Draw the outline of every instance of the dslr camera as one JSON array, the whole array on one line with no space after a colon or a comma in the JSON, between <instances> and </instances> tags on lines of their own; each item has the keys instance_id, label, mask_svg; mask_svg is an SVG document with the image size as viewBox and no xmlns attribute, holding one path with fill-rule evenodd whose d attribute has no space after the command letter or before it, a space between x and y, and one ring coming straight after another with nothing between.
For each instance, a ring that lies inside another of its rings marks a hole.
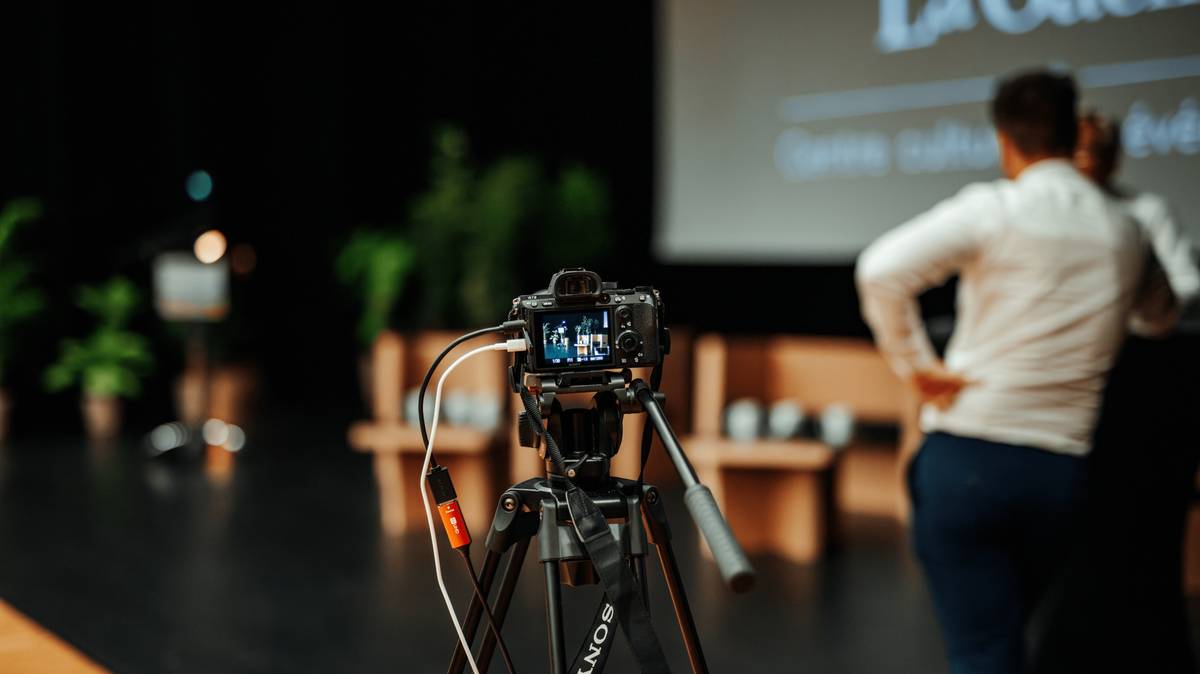
<instances>
[{"instance_id":1,"label":"dslr camera","mask_svg":"<svg viewBox=\"0 0 1200 674\"><path fill-rule=\"evenodd\" d=\"M663 320L663 310L658 291L648 286L621 289L616 282L606 282L595 272L580 268L564 268L552 276L547 289L515 298L509 320L521 320L530 349L517 355L514 374L551 375L565 373L582 373L656 366L668 351L669 336Z\"/></svg>"}]
</instances>

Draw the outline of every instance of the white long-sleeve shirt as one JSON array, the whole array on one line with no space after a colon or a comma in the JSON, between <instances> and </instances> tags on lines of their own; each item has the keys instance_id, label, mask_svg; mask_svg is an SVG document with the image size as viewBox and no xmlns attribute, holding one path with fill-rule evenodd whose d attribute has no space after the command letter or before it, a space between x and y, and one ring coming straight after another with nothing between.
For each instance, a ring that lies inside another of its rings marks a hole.
<instances>
[{"instance_id":1,"label":"white long-sleeve shirt","mask_svg":"<svg viewBox=\"0 0 1200 674\"><path fill-rule=\"evenodd\" d=\"M922 428L1076 455L1087 454L1105 380L1122 342L1142 286L1143 270L1150 237L1130 215L1131 208L1101 191L1064 160L1051 159L1029 166L1016 179L974 184L880 238L859 256L856 273L863 313L885 355L902 378L938 362L919 314L916 298L923 291L959 273L956 326L946 352L945 367L970 381L946 411L927 406L922 415Z\"/></svg>"},{"instance_id":2,"label":"white long-sleeve shirt","mask_svg":"<svg viewBox=\"0 0 1200 674\"><path fill-rule=\"evenodd\" d=\"M1130 323L1131 332L1140 336L1158 336L1169 330L1178 320L1185 307L1200 298L1200 275L1191 244L1174 218L1165 199L1152 193L1142 193L1119 198L1127 211L1141 227L1150 245L1152 252Z\"/></svg>"}]
</instances>

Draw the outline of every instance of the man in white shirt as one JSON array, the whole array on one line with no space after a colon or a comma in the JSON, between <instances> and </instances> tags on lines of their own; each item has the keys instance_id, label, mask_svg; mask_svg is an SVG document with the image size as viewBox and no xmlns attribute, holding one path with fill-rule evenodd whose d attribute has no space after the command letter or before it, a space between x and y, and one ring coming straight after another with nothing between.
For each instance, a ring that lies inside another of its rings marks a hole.
<instances>
[{"instance_id":1,"label":"man in white shirt","mask_svg":"<svg viewBox=\"0 0 1200 674\"><path fill-rule=\"evenodd\" d=\"M1081 505L1087 455L1106 376L1122 343L1142 279L1146 245L1141 231L1124 210L1070 164L1077 137L1076 90L1070 77L1034 71L1001 82L991 106L1005 179L972 185L880 238L859 256L856 274L863 313L880 347L900 376L914 384L925 400L921 423L928 436L909 470L915 549L925 571L945 640L952 673L1022 672L1025 660L1024 628L1050 580L1061 570ZM957 274L959 278L956 326L942 363L932 348L919 313L917 295Z\"/></svg>"}]
</instances>

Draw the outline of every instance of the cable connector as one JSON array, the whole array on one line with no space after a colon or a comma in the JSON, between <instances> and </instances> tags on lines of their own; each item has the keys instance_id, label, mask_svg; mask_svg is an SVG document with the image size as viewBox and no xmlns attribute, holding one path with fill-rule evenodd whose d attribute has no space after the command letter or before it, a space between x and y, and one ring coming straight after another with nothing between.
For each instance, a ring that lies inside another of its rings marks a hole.
<instances>
[{"instance_id":1,"label":"cable connector","mask_svg":"<svg viewBox=\"0 0 1200 674\"><path fill-rule=\"evenodd\" d=\"M522 352L528 350L528 342L522 338L518 338L516 339L508 339L505 344L505 348L507 352Z\"/></svg>"},{"instance_id":2,"label":"cable connector","mask_svg":"<svg viewBox=\"0 0 1200 674\"><path fill-rule=\"evenodd\" d=\"M457 495L448 470L443 466L437 466L431 470L427 477L430 491L434 498L450 544L452 548L459 549L470 545L471 539L466 523L457 501Z\"/></svg>"}]
</instances>

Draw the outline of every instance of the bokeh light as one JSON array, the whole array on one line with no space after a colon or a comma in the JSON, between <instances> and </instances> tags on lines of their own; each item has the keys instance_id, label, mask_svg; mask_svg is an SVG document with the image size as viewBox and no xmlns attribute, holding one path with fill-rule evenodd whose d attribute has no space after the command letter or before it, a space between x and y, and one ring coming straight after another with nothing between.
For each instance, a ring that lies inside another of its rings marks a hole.
<instances>
[{"instance_id":1,"label":"bokeh light","mask_svg":"<svg viewBox=\"0 0 1200 674\"><path fill-rule=\"evenodd\" d=\"M246 440L245 432L238 426L234 424L227 424L227 438L224 445L226 449L232 452L240 451L244 447Z\"/></svg>"},{"instance_id":2,"label":"bokeh light","mask_svg":"<svg viewBox=\"0 0 1200 674\"><path fill-rule=\"evenodd\" d=\"M189 175L185 181L185 189L188 195L193 201L200 202L204 201L211 195L213 188L213 182L212 178L208 172L203 170L196 170Z\"/></svg>"},{"instance_id":3,"label":"bokeh light","mask_svg":"<svg viewBox=\"0 0 1200 674\"><path fill-rule=\"evenodd\" d=\"M223 446L229 438L229 427L224 421L215 418L211 418L204 423L202 427L202 436L206 444L213 446Z\"/></svg>"},{"instance_id":4,"label":"bokeh light","mask_svg":"<svg viewBox=\"0 0 1200 674\"><path fill-rule=\"evenodd\" d=\"M225 237L219 230L208 230L200 235L195 241L194 246L194 253L198 260L206 264L212 264L219 260L225 255L227 245Z\"/></svg>"}]
</instances>

